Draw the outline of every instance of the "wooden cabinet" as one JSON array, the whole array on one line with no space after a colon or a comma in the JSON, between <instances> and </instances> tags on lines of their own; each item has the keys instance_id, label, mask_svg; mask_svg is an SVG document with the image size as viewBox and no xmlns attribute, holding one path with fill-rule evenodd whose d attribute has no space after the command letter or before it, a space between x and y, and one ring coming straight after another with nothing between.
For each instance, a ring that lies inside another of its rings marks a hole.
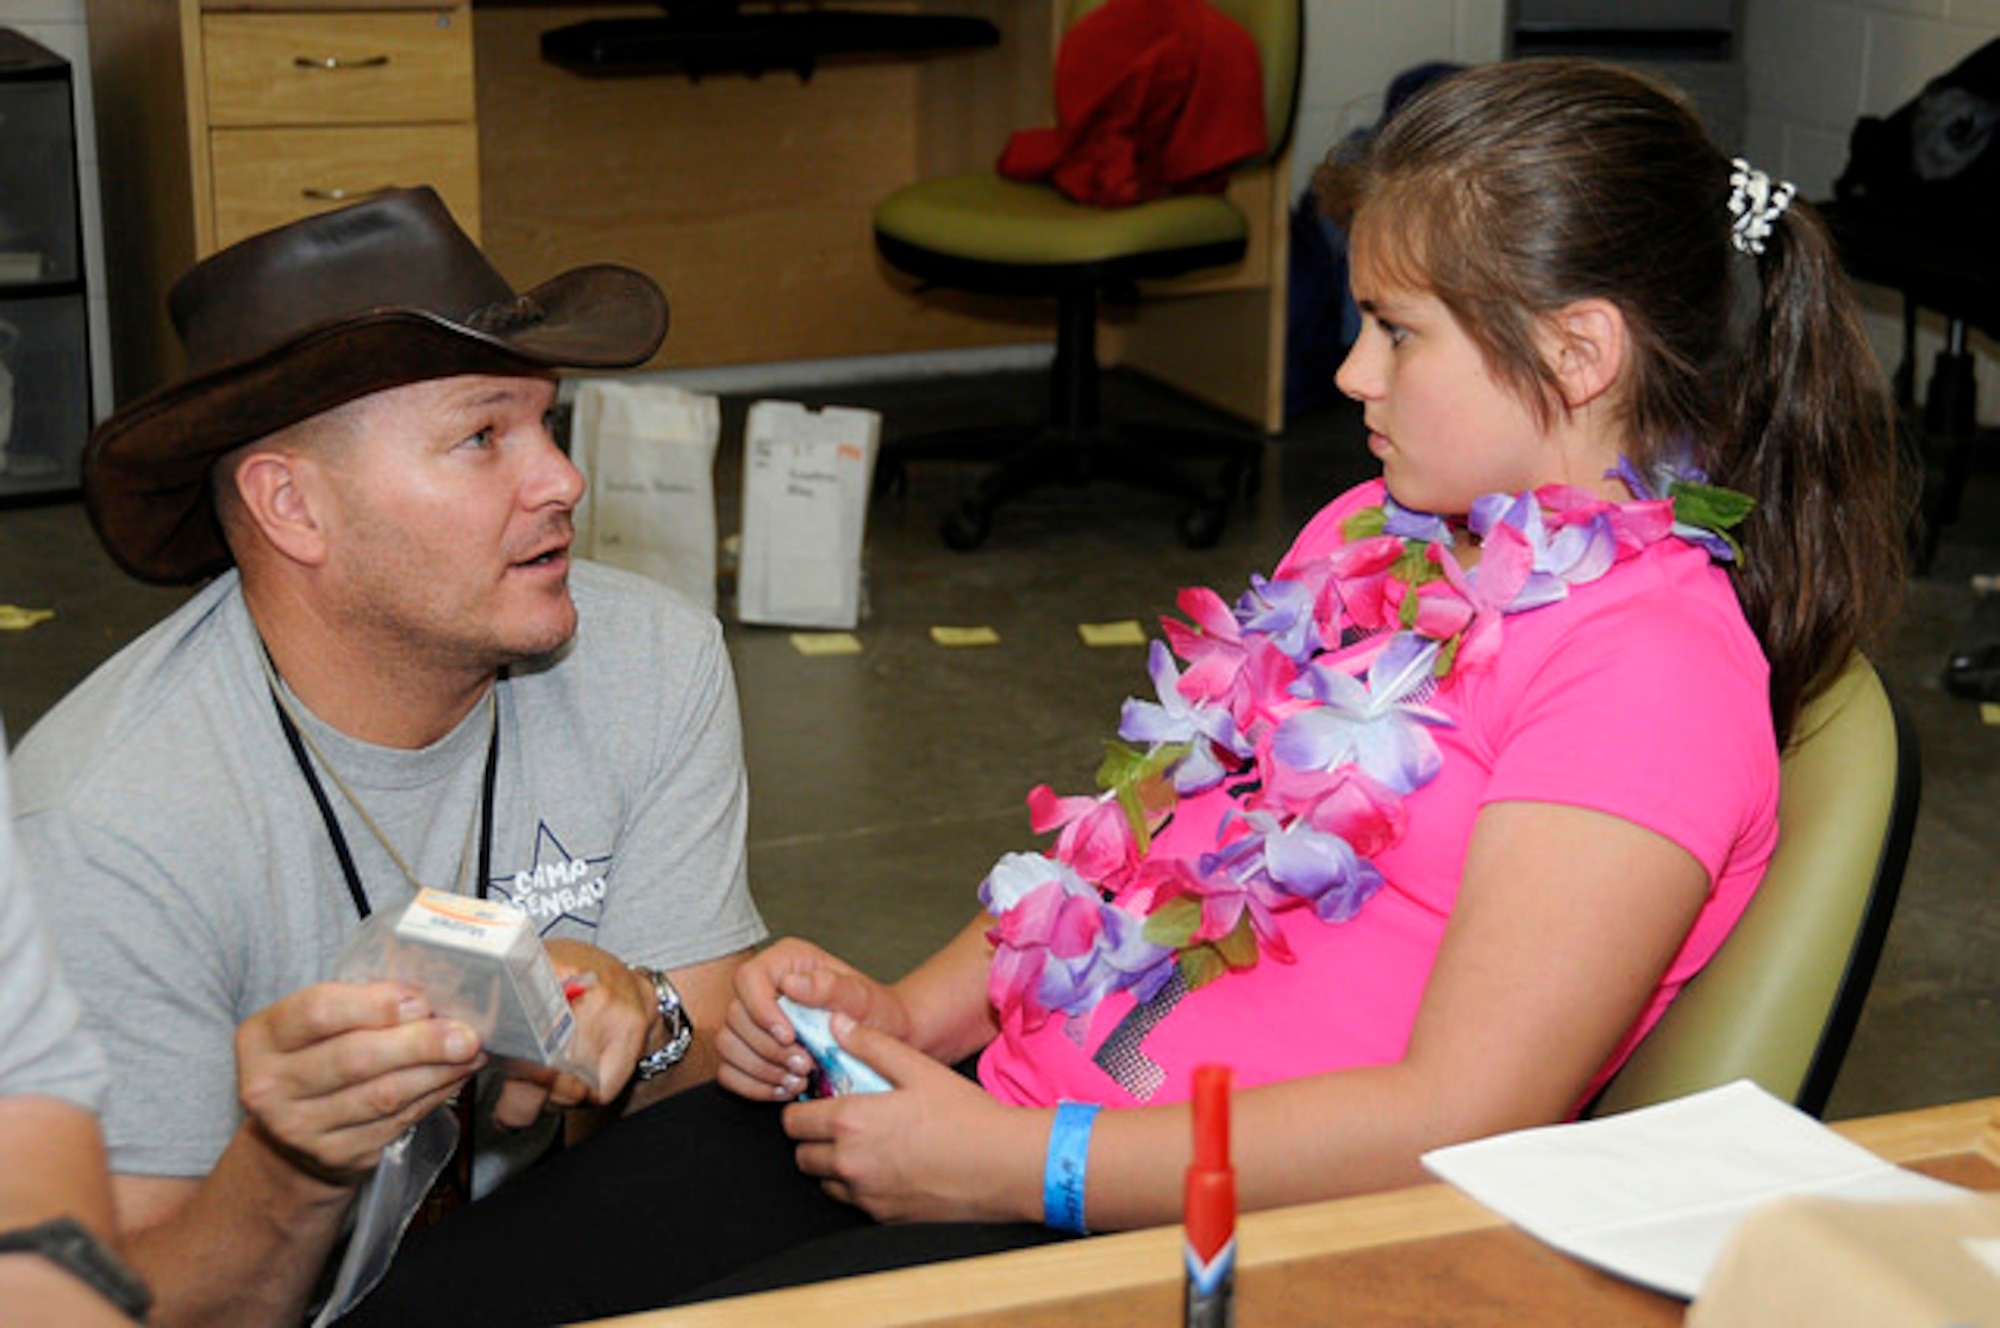
<instances>
[{"instance_id":1,"label":"wooden cabinet","mask_svg":"<svg viewBox=\"0 0 2000 1328\"><path fill-rule=\"evenodd\" d=\"M165 320L164 293L196 260L251 234L400 185L431 184L475 240L481 220L470 3L411 0L89 0L88 11L97 104L116 396L122 403L176 375L180 350Z\"/></svg>"},{"instance_id":2,"label":"wooden cabinet","mask_svg":"<svg viewBox=\"0 0 2000 1328\"><path fill-rule=\"evenodd\" d=\"M121 403L176 376L181 356L164 314L164 292L196 259L246 235L391 184L431 183L506 278L522 289L586 262L624 263L652 274L673 301L674 329L656 364L708 367L978 348L1052 340L1048 310L1023 301L958 292L918 292L876 256L870 228L874 204L913 179L990 166L1011 129L1048 122L1059 0L846 0L845 5L987 16L1003 34L999 47L920 58L828 62L805 81L790 74L589 78L544 60L540 38L552 28L598 18L658 16L659 1L489 0L475 15L468 0L88 0L116 388ZM1253 245L1244 263L1175 283L1134 311L1107 316L1101 352L1271 429L1281 423L1287 167L1282 163L1234 179L1230 192L1252 217Z\"/></svg>"}]
</instances>

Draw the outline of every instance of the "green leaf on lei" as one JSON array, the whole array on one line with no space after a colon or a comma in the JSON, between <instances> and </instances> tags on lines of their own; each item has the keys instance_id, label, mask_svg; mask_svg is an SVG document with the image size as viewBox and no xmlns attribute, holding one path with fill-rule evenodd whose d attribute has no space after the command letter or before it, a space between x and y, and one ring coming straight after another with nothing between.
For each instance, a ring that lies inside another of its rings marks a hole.
<instances>
[{"instance_id":1,"label":"green leaf on lei","mask_svg":"<svg viewBox=\"0 0 2000 1328\"><path fill-rule=\"evenodd\" d=\"M1146 940L1161 947L1178 950L1188 945L1201 922L1201 906L1198 900L1189 895L1180 895L1163 902L1148 916L1144 924L1143 933Z\"/></svg>"},{"instance_id":2,"label":"green leaf on lei","mask_svg":"<svg viewBox=\"0 0 2000 1328\"><path fill-rule=\"evenodd\" d=\"M1176 963L1185 984L1190 990L1194 990L1226 974L1229 970L1227 965L1212 946L1205 945L1183 950L1176 956Z\"/></svg>"},{"instance_id":3,"label":"green leaf on lei","mask_svg":"<svg viewBox=\"0 0 2000 1328\"><path fill-rule=\"evenodd\" d=\"M1442 680L1450 675L1458 649L1465 637L1462 631L1453 636L1443 644L1434 663L1432 671L1435 678Z\"/></svg>"},{"instance_id":4,"label":"green leaf on lei","mask_svg":"<svg viewBox=\"0 0 2000 1328\"><path fill-rule=\"evenodd\" d=\"M1246 969L1254 966L1258 961L1260 954L1259 944L1247 910L1239 916L1236 926L1215 945L1231 969Z\"/></svg>"},{"instance_id":5,"label":"green leaf on lei","mask_svg":"<svg viewBox=\"0 0 2000 1328\"><path fill-rule=\"evenodd\" d=\"M1403 551L1390 569L1390 575L1414 588L1442 578L1443 574L1439 566L1428 557L1429 543L1406 540Z\"/></svg>"},{"instance_id":6,"label":"green leaf on lei","mask_svg":"<svg viewBox=\"0 0 2000 1328\"><path fill-rule=\"evenodd\" d=\"M1675 479L1667 487L1676 522L1713 533L1728 545L1740 566L1743 554L1737 542L1728 532L1743 522L1754 508L1756 500L1749 495L1723 487Z\"/></svg>"},{"instance_id":7,"label":"green leaf on lei","mask_svg":"<svg viewBox=\"0 0 2000 1328\"><path fill-rule=\"evenodd\" d=\"M1106 755L1096 775L1098 787L1115 792L1132 829L1139 853L1146 852L1150 844L1150 822L1152 815L1173 808L1178 798L1164 773L1190 751L1190 743L1164 744L1152 751L1143 751L1119 739L1106 739Z\"/></svg>"},{"instance_id":8,"label":"green leaf on lei","mask_svg":"<svg viewBox=\"0 0 2000 1328\"><path fill-rule=\"evenodd\" d=\"M1341 527L1344 540L1350 543L1382 535L1386 526L1386 508L1381 504L1376 504L1356 511L1343 520Z\"/></svg>"},{"instance_id":9,"label":"green leaf on lei","mask_svg":"<svg viewBox=\"0 0 2000 1328\"><path fill-rule=\"evenodd\" d=\"M1175 958L1186 986L1193 990L1230 972L1255 967L1261 955L1258 942L1247 912L1240 916L1236 925L1227 935L1217 941L1187 946ZM1173 902L1192 906L1198 921L1200 909L1197 902L1186 896ZM1152 939L1150 919L1147 939Z\"/></svg>"}]
</instances>

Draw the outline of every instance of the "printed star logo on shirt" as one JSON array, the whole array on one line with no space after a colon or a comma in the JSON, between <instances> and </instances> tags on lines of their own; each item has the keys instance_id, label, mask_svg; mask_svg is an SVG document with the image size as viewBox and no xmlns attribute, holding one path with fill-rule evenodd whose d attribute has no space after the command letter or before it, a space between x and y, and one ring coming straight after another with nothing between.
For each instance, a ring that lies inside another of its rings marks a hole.
<instances>
[{"instance_id":1,"label":"printed star logo on shirt","mask_svg":"<svg viewBox=\"0 0 2000 1328\"><path fill-rule=\"evenodd\" d=\"M608 888L610 853L581 857L571 854L545 821L538 821L533 860L529 868L489 879L489 893L525 909L536 921L539 934L545 937L566 920L591 933L597 928L602 904Z\"/></svg>"}]
</instances>

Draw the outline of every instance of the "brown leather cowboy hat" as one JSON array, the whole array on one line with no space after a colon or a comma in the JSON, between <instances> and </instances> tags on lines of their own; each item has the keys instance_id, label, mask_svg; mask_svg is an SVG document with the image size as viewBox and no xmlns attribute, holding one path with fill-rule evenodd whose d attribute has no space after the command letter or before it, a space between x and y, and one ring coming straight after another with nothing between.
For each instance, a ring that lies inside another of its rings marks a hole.
<instances>
[{"instance_id":1,"label":"brown leather cowboy hat","mask_svg":"<svg viewBox=\"0 0 2000 1328\"><path fill-rule=\"evenodd\" d=\"M82 458L84 500L98 535L116 562L140 580L161 584L190 583L225 569L232 560L211 502L210 471L222 454L349 401L398 385L464 374L524 374L564 367L608 369L632 367L650 358L665 337L669 309L653 280L629 268L603 264L577 268L518 295L464 234L431 188L388 193L251 237L202 261L178 281L168 295L168 311L187 353L187 376L113 413L92 431Z\"/></svg>"}]
</instances>

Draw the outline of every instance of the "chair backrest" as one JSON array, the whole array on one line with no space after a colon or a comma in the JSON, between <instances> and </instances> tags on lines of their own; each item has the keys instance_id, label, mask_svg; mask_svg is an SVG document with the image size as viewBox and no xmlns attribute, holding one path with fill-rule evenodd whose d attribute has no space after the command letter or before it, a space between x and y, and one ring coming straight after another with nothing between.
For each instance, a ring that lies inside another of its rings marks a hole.
<instances>
[{"instance_id":1,"label":"chair backrest","mask_svg":"<svg viewBox=\"0 0 2000 1328\"><path fill-rule=\"evenodd\" d=\"M1304 43L1304 0L1207 0L1213 7L1231 16L1248 31L1259 49L1264 77L1268 147L1256 164L1276 159L1288 145L1295 121L1301 81ZM1071 0L1066 24L1072 24L1100 6L1107 0Z\"/></svg>"},{"instance_id":2,"label":"chair backrest","mask_svg":"<svg viewBox=\"0 0 2000 1328\"><path fill-rule=\"evenodd\" d=\"M1741 920L1710 963L1691 980L1586 1114L1601 1115L1669 1099L1745 1077L1816 1116L1823 1112L1868 991L1899 890L1920 797L1920 762L1913 730L1869 663L1857 654L1838 678L1800 717L1797 739L1782 765L1778 844L1764 880Z\"/></svg>"}]
</instances>

